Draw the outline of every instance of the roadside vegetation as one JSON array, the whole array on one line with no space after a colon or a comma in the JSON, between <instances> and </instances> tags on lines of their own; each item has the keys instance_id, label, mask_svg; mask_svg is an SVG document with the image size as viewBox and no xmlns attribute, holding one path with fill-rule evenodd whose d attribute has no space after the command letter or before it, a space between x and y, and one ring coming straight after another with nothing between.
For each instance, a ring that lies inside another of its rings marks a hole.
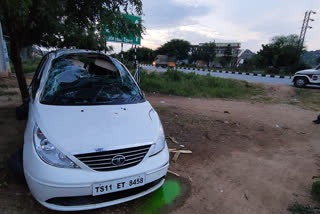
<instances>
[{"instance_id":1,"label":"roadside vegetation","mask_svg":"<svg viewBox=\"0 0 320 214\"><path fill-rule=\"evenodd\" d=\"M289 206L288 211L289 211L293 214L319 214L320 212L320 208L309 206L311 205L304 205L297 202L296 201L293 205Z\"/></svg>"},{"instance_id":2,"label":"roadside vegetation","mask_svg":"<svg viewBox=\"0 0 320 214\"><path fill-rule=\"evenodd\" d=\"M35 59L32 63L32 60L29 59L24 61L23 64L22 63L24 73L30 73L35 72L36 68L37 70L38 65L40 62L42 58L43 57L35 57ZM14 73L15 73L14 67L12 63L10 66L11 68L11 72Z\"/></svg>"},{"instance_id":3,"label":"roadside vegetation","mask_svg":"<svg viewBox=\"0 0 320 214\"><path fill-rule=\"evenodd\" d=\"M297 88L295 90L294 102L293 100L290 104L295 104L301 106L301 107L311 109L316 111L320 111L320 90L317 88L314 89L308 88L303 89Z\"/></svg>"},{"instance_id":4,"label":"roadside vegetation","mask_svg":"<svg viewBox=\"0 0 320 214\"><path fill-rule=\"evenodd\" d=\"M224 98L234 98L238 99L247 98L254 96L263 94L263 89L259 86L244 81L232 79L226 79L215 77L208 75L204 76L198 75L194 73L184 73L180 71L172 70L168 70L167 72L161 73L148 73L144 71L141 72L141 88L146 92L158 92L160 93L174 95L190 97Z\"/></svg>"},{"instance_id":5,"label":"roadside vegetation","mask_svg":"<svg viewBox=\"0 0 320 214\"><path fill-rule=\"evenodd\" d=\"M298 202L295 202L295 203L290 206L289 205L288 211L289 211L293 214L320 214L320 207L314 207L309 205L305 205ZM312 180L313 179L318 179L312 183L311 192L311 193L313 200L319 203L320 201L320 180L319 182L320 176L313 176Z\"/></svg>"}]
</instances>

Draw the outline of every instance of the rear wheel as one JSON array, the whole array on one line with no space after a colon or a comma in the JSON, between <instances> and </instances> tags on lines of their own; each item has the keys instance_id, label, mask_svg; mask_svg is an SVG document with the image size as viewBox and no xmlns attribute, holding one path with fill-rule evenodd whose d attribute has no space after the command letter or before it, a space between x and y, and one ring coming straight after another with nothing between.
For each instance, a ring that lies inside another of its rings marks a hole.
<instances>
[{"instance_id":1,"label":"rear wheel","mask_svg":"<svg viewBox=\"0 0 320 214\"><path fill-rule=\"evenodd\" d=\"M294 86L297 87L301 88L305 87L306 83L307 85L308 80L304 77L297 77L294 81Z\"/></svg>"}]
</instances>

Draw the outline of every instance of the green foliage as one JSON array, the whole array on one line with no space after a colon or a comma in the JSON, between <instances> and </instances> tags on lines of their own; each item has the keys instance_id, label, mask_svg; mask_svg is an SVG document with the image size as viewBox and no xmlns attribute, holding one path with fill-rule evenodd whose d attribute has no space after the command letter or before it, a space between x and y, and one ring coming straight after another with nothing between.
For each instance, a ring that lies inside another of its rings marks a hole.
<instances>
[{"instance_id":1,"label":"green foliage","mask_svg":"<svg viewBox=\"0 0 320 214\"><path fill-rule=\"evenodd\" d=\"M263 93L262 89L255 85L249 83L245 81L236 80L232 79L224 79L208 75L204 76L193 73L184 73L180 71L172 70L168 70L167 72L161 73L147 73L143 71L141 74L141 88L147 92L158 92L166 94L170 94L175 95L193 97L207 97L230 98L245 98Z\"/></svg>"},{"instance_id":2,"label":"green foliage","mask_svg":"<svg viewBox=\"0 0 320 214\"><path fill-rule=\"evenodd\" d=\"M313 182L312 186L311 193L314 197L316 200L320 200L320 181L317 181Z\"/></svg>"},{"instance_id":3,"label":"green foliage","mask_svg":"<svg viewBox=\"0 0 320 214\"><path fill-rule=\"evenodd\" d=\"M306 205L300 204L296 202L296 203L292 204L294 205L289 206L288 211L289 211L293 214L318 214L320 213L320 209L318 208L314 208L309 205Z\"/></svg>"},{"instance_id":4,"label":"green foliage","mask_svg":"<svg viewBox=\"0 0 320 214\"><path fill-rule=\"evenodd\" d=\"M171 41L167 42L161 46L161 47L156 50L156 55L167 55L171 57L176 57L178 61L179 60L183 60L188 58L188 54L190 50L191 46L190 42L184 40L178 39L172 39Z\"/></svg>"},{"instance_id":5,"label":"green foliage","mask_svg":"<svg viewBox=\"0 0 320 214\"><path fill-rule=\"evenodd\" d=\"M289 35L287 36L277 36L272 39L270 44L262 45L262 48L257 54L256 62L258 66L264 68L271 67L277 69L278 71L282 70L286 70L290 72L294 72L297 71L298 67L303 67L300 61L300 50L298 50L299 39L297 35Z\"/></svg>"},{"instance_id":6,"label":"green foliage","mask_svg":"<svg viewBox=\"0 0 320 214\"><path fill-rule=\"evenodd\" d=\"M13 62L23 101L29 97L26 81L24 76L20 53L22 48L28 46L35 44L50 47L72 47L97 50L101 50L106 49L105 44L104 33L107 27L111 34L119 34L127 36L140 36L144 29L141 23L134 24L127 18L122 16L122 12L127 14L130 13L138 15L142 15L142 0L92 0L88 1L72 0L48 0L44 1L38 0L0 0L0 21L2 22L4 34L9 36L10 48L10 57Z\"/></svg>"},{"instance_id":7,"label":"green foliage","mask_svg":"<svg viewBox=\"0 0 320 214\"><path fill-rule=\"evenodd\" d=\"M155 53L152 49L143 47L138 47L136 49L137 61L138 59L139 63L150 64L152 63L155 57ZM121 54L123 54L124 60L123 60L126 64L134 62L134 55L135 53L134 48L131 48L127 51L121 52L117 54L114 54L113 57L120 59L121 59Z\"/></svg>"},{"instance_id":8,"label":"green foliage","mask_svg":"<svg viewBox=\"0 0 320 214\"><path fill-rule=\"evenodd\" d=\"M205 61L209 65L210 62L213 61L216 55L216 46L214 42L208 42L210 43L205 43L196 47L191 48L191 54L189 58L190 61L192 62L196 62L197 60L201 60Z\"/></svg>"},{"instance_id":9,"label":"green foliage","mask_svg":"<svg viewBox=\"0 0 320 214\"><path fill-rule=\"evenodd\" d=\"M213 61L216 55L216 46L215 42L208 42L210 43L205 43L200 46L199 47L199 59L200 59L207 62L209 66L209 64L212 60Z\"/></svg>"},{"instance_id":10,"label":"green foliage","mask_svg":"<svg viewBox=\"0 0 320 214\"><path fill-rule=\"evenodd\" d=\"M320 57L318 57L316 61L317 64L320 64Z\"/></svg>"},{"instance_id":11,"label":"green foliage","mask_svg":"<svg viewBox=\"0 0 320 214\"><path fill-rule=\"evenodd\" d=\"M93 0L89 1L67 0L50 0L46 1L30 0L3 0L0 6L0 19L3 23L4 33L10 37L10 42L16 42L21 48L30 45L37 44L45 46L58 47L72 47L92 49L100 49L104 48L105 41L102 32L104 32L106 27L114 34L119 33L126 35L141 35L144 29L140 22L136 25L130 22L128 18L122 16L121 12L129 13L134 13L138 15L142 15L142 4L141 0L129 0L125 1L119 0Z\"/></svg>"},{"instance_id":12,"label":"green foliage","mask_svg":"<svg viewBox=\"0 0 320 214\"><path fill-rule=\"evenodd\" d=\"M226 47L228 48L225 48L223 55L221 58L220 63L221 63L223 67L227 67L227 66L231 65L231 63L233 58L232 53L232 49L230 44Z\"/></svg>"}]
</instances>

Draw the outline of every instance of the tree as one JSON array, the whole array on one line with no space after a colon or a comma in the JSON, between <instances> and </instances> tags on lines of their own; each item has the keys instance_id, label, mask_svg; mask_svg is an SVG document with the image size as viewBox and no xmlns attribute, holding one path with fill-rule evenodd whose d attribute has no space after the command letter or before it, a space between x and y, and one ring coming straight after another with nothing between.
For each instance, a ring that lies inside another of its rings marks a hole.
<instances>
[{"instance_id":1,"label":"tree","mask_svg":"<svg viewBox=\"0 0 320 214\"><path fill-rule=\"evenodd\" d=\"M320 64L320 58L319 56L316 60L316 63L319 64Z\"/></svg>"},{"instance_id":2,"label":"tree","mask_svg":"<svg viewBox=\"0 0 320 214\"><path fill-rule=\"evenodd\" d=\"M144 47L139 47L137 48L136 49L136 56L138 61L143 63L150 64L152 63L155 58L155 53L152 49ZM125 61L134 63L134 58L135 52L134 48L130 48L129 50L117 53L118 54L112 54L113 57L117 58L121 58L121 54L123 54L123 57Z\"/></svg>"},{"instance_id":3,"label":"tree","mask_svg":"<svg viewBox=\"0 0 320 214\"><path fill-rule=\"evenodd\" d=\"M68 0L49 0L45 1L37 0L1 0L0 5L0 20L3 24L4 34L9 36L10 48L10 58L13 63L22 97L23 100L29 97L27 86L23 70L20 54L22 48L34 44L50 47L73 47L100 50L105 48L104 32L107 27L112 34L141 35L144 29L141 23L135 24L131 23L129 19L122 16L121 12L127 13L131 12L141 16L142 12L142 4L141 0L95 0L88 1Z\"/></svg>"},{"instance_id":4,"label":"tree","mask_svg":"<svg viewBox=\"0 0 320 214\"><path fill-rule=\"evenodd\" d=\"M208 42L210 43L205 43L200 46L199 47L199 58L202 60L206 61L208 66L209 66L210 62L213 61L216 55L216 46L215 42Z\"/></svg>"},{"instance_id":5,"label":"tree","mask_svg":"<svg viewBox=\"0 0 320 214\"><path fill-rule=\"evenodd\" d=\"M193 46L195 47L191 47L190 51L189 60L192 64L193 63L200 59L200 48Z\"/></svg>"},{"instance_id":6,"label":"tree","mask_svg":"<svg viewBox=\"0 0 320 214\"><path fill-rule=\"evenodd\" d=\"M282 36L277 36L272 39L270 44L262 45L262 49L257 52L258 62L262 67L285 68L289 70L294 70L294 66L300 65L300 56L298 48L299 40L298 36L293 34L294 35Z\"/></svg>"},{"instance_id":7,"label":"tree","mask_svg":"<svg viewBox=\"0 0 320 214\"><path fill-rule=\"evenodd\" d=\"M222 58L221 58L220 62L224 67L229 66L230 66L231 63L233 58L232 53L232 49L230 44L228 44L228 46L224 49Z\"/></svg>"},{"instance_id":8,"label":"tree","mask_svg":"<svg viewBox=\"0 0 320 214\"><path fill-rule=\"evenodd\" d=\"M167 55L171 57L175 57L179 60L183 60L188 58L188 56L191 46L190 42L184 40L178 39L172 39L171 41L167 42L161 46L161 47L156 50L156 55Z\"/></svg>"},{"instance_id":9,"label":"tree","mask_svg":"<svg viewBox=\"0 0 320 214\"><path fill-rule=\"evenodd\" d=\"M155 57L155 54L153 50L149 48L143 47L138 47L137 49L136 47L136 52L137 60L141 62L148 63L152 63ZM132 48L128 50L128 60L133 61L134 61L134 58L135 52L134 48Z\"/></svg>"}]
</instances>

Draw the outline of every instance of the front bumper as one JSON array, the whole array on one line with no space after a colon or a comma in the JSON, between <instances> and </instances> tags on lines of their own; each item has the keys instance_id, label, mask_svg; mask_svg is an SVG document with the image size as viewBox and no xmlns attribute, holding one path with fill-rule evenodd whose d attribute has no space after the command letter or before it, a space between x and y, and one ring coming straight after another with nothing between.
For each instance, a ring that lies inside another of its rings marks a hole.
<instances>
[{"instance_id":1,"label":"front bumper","mask_svg":"<svg viewBox=\"0 0 320 214\"><path fill-rule=\"evenodd\" d=\"M24 145L24 172L29 189L36 200L44 206L50 209L64 211L88 210L112 205L132 200L145 195L159 188L163 184L169 165L169 156L167 147L160 153L152 157L147 157L138 165L130 168L112 171L100 172L89 169L75 169L59 168L51 166L43 162L38 156L34 149L32 144L28 146L28 143ZM136 175L142 174L143 172L147 178L144 186L118 192L97 196L92 196L92 184L99 183L119 179Z\"/></svg>"}]
</instances>

